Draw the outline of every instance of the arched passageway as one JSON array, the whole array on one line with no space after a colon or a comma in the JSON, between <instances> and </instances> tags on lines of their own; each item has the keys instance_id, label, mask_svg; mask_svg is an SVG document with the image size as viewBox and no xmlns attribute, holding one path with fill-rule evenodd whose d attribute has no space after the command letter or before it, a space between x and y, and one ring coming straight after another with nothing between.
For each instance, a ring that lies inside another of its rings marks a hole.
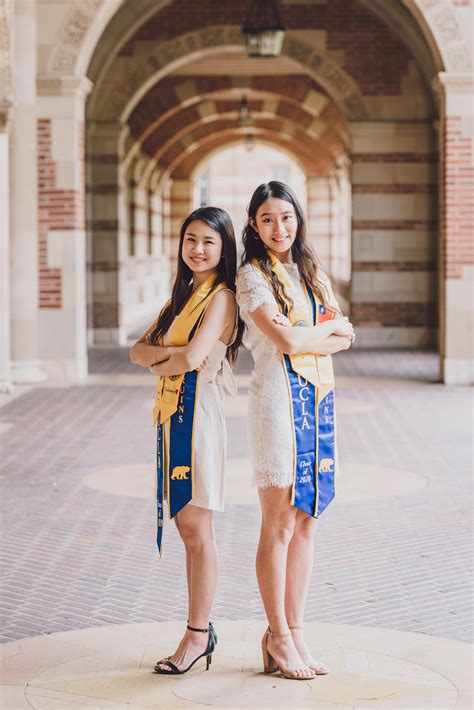
<instances>
[{"instance_id":1,"label":"arched passageway","mask_svg":"<svg viewBox=\"0 0 474 710\"><path fill-rule=\"evenodd\" d=\"M322 261L335 282L340 298L358 326L360 346L436 347L438 318L436 135L433 128L436 107L421 70L408 50L383 22L356 3L350 32L339 29L343 3L333 3L321 11L306 12L300 7L287 15L285 22L295 30L288 36L281 58L264 62L246 57L238 27L246 3L215 13L203 5L200 29L190 22L174 23L176 9L163 8L140 27L113 58L88 99L91 163L100 162L101 131L110 133L114 115L117 134L113 151L117 169L115 188L128 207L120 210L120 198L116 204L115 242L103 272L100 260L91 259L95 282L114 281L111 262L120 252L120 235L128 258L126 301L115 287L121 309L102 301L111 293L92 289L92 328L95 340L116 332L119 343L126 335L128 324L133 324L153 306L143 291L162 299L159 285L167 282L162 266L173 259L179 223L192 206L192 173L205 155L242 137L248 130L238 124L239 103L244 95L249 100L253 136L289 152L305 171L308 183L310 232ZM104 218L99 209L91 213L92 254L103 247ZM324 23L328 50L323 52L319 43L312 42L308 23L316 28ZM365 39L364 49L349 41L358 33ZM145 214L152 190L154 220ZM156 224L157 235L147 235L144 225ZM382 46L391 48L383 62L380 57ZM352 241L346 223L352 212ZM342 63L332 59L338 51L345 55ZM103 209L110 211L112 202L100 200ZM122 323L113 322L120 309ZM91 193L96 189L91 169ZM352 210L346 204L352 193ZM110 193L114 185L101 186ZM116 79L126 74L125 82Z\"/></svg>"},{"instance_id":2,"label":"arched passageway","mask_svg":"<svg viewBox=\"0 0 474 710\"><path fill-rule=\"evenodd\" d=\"M54 40L43 39L38 77L39 109L39 323L65 335L54 342L38 339L40 358L76 377L86 371L84 303L88 302L87 329L89 343L123 343L129 330L156 310L167 294L179 222L192 205L192 174L208 155L243 139L248 129L237 122L241 97L249 99L254 139L288 153L306 173L310 230L319 253L357 327L359 347L440 347L441 375L445 381L470 381L471 361L463 333L470 316L467 303L472 255L468 253L466 217L460 208L458 186L470 167L463 120L472 90L469 53L460 19L463 11L446 0L350 1L280 3L287 34L281 58L261 61L247 58L240 31L247 9L247 1L216 5L208 0L196 6L188 0L174 2L82 0L74 5L65 2ZM82 286L87 261L87 300ZM79 170L85 146L85 172ZM37 10L45 19L47 8Z\"/></svg>"},{"instance_id":3,"label":"arched passageway","mask_svg":"<svg viewBox=\"0 0 474 710\"><path fill-rule=\"evenodd\" d=\"M205 205L218 205L228 212L233 222L239 254L242 250L241 235L247 220L247 206L255 186L270 180L281 180L292 186L306 211L307 207L306 174L289 154L266 144L258 142L252 133L248 132L242 140L212 152L195 170L191 177L193 184L193 207Z\"/></svg>"}]
</instances>

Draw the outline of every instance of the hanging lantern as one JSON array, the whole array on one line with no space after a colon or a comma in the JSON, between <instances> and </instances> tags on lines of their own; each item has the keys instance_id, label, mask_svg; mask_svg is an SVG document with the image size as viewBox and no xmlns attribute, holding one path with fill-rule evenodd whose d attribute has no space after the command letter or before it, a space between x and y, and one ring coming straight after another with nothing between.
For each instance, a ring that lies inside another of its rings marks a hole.
<instances>
[{"instance_id":1,"label":"hanging lantern","mask_svg":"<svg viewBox=\"0 0 474 710\"><path fill-rule=\"evenodd\" d=\"M247 98L246 96L242 96L239 107L238 119L239 125L244 126L250 124L251 122L250 110Z\"/></svg>"},{"instance_id":2,"label":"hanging lantern","mask_svg":"<svg viewBox=\"0 0 474 710\"><path fill-rule=\"evenodd\" d=\"M285 29L279 15L276 0L251 0L249 12L242 28L242 33L245 39L248 57L277 57L281 54L285 33Z\"/></svg>"}]
</instances>

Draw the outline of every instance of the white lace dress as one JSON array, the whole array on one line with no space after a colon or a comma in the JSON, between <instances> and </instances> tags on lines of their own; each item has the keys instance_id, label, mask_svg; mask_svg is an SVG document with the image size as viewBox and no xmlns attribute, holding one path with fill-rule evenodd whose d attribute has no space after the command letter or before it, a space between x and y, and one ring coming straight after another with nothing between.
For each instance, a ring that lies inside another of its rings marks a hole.
<instances>
[{"instance_id":1,"label":"white lace dress","mask_svg":"<svg viewBox=\"0 0 474 710\"><path fill-rule=\"evenodd\" d=\"M242 318L247 326L245 343L251 351L255 364L250 385L248 419L248 434L251 456L254 472L254 481L260 489L272 486L284 488L290 486L293 481L293 441L289 394L280 353L277 348L257 327L249 314L264 304L273 304L276 313L280 310L268 281L258 268L249 263L239 269L236 282L237 288L237 300ZM305 293L296 264L284 264L293 284L293 290L289 293L297 308L300 303L304 309L307 305ZM329 282L325 276L324 280L331 296L331 305L338 305L329 287Z\"/></svg>"}]
</instances>

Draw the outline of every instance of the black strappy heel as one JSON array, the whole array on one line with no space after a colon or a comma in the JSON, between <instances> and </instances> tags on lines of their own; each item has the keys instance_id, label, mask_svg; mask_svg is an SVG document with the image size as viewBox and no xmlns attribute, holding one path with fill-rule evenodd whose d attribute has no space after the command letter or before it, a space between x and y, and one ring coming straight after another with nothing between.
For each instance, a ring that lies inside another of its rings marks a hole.
<instances>
[{"instance_id":1,"label":"black strappy heel","mask_svg":"<svg viewBox=\"0 0 474 710\"><path fill-rule=\"evenodd\" d=\"M209 622L209 626L207 628L203 629L192 627L187 624L187 629L196 632L209 633L208 643L206 650L195 659L187 668L180 670L173 662L168 659L164 659L156 664L154 670L155 673L165 675L180 675L188 672L199 659L206 657L206 671L208 670L212 660L212 654L214 651L217 644L217 637L212 622ZM169 668L161 668L160 665L165 665Z\"/></svg>"}]
</instances>

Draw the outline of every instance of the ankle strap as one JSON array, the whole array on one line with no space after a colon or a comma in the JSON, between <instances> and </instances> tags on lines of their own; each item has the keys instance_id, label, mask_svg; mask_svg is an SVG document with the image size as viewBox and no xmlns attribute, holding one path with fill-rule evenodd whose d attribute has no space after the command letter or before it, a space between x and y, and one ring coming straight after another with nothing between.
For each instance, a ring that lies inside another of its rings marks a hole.
<instances>
[{"instance_id":1,"label":"ankle strap","mask_svg":"<svg viewBox=\"0 0 474 710\"><path fill-rule=\"evenodd\" d=\"M271 636L278 637L287 637L291 635L290 633L278 633L271 631L270 627L268 627L268 632Z\"/></svg>"},{"instance_id":2,"label":"ankle strap","mask_svg":"<svg viewBox=\"0 0 474 710\"><path fill-rule=\"evenodd\" d=\"M292 630L302 630L303 627L301 626L293 626L289 625L289 629Z\"/></svg>"},{"instance_id":3,"label":"ankle strap","mask_svg":"<svg viewBox=\"0 0 474 710\"><path fill-rule=\"evenodd\" d=\"M196 632L200 632L205 633L209 632L209 627L202 629L204 628L199 628L191 627L188 623L187 625L187 629Z\"/></svg>"}]
</instances>

